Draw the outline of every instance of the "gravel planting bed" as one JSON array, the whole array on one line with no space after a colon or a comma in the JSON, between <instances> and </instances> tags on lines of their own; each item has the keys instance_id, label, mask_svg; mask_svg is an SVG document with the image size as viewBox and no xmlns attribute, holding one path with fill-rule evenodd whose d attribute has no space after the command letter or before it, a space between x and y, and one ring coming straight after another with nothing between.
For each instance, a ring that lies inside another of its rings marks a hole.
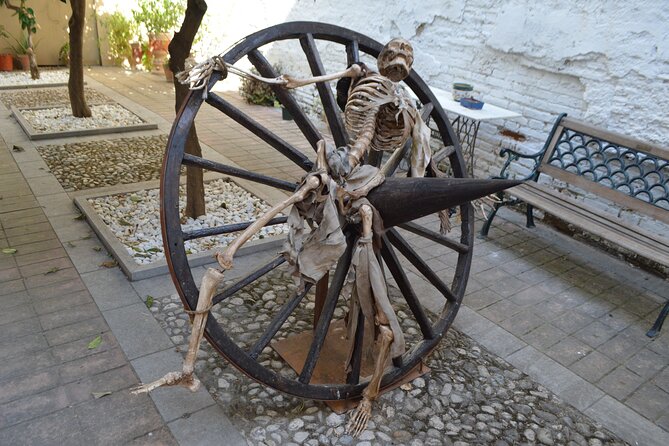
<instances>
[{"instance_id":1,"label":"gravel planting bed","mask_svg":"<svg viewBox=\"0 0 669 446\"><path fill-rule=\"evenodd\" d=\"M133 183L158 179L160 175L161 164L167 141L167 135L151 136L80 142L40 147L37 150L65 190L71 191L84 189Z\"/></svg>"},{"instance_id":2,"label":"gravel planting bed","mask_svg":"<svg viewBox=\"0 0 669 446\"><path fill-rule=\"evenodd\" d=\"M0 87L16 87L52 84L68 82L69 74L69 70L48 70L40 69L40 78L35 80L31 79L30 73L23 71L0 72Z\"/></svg>"},{"instance_id":3,"label":"gravel planting bed","mask_svg":"<svg viewBox=\"0 0 669 446\"><path fill-rule=\"evenodd\" d=\"M40 107L65 104L69 106L69 97L67 87L54 87L52 88L40 88L21 90L14 90L0 91L0 101L8 108L12 105L19 108L30 107ZM84 93L88 104L97 104L114 102L112 99L94 89L86 87Z\"/></svg>"},{"instance_id":4,"label":"gravel planting bed","mask_svg":"<svg viewBox=\"0 0 669 446\"><path fill-rule=\"evenodd\" d=\"M324 403L288 396L254 382L223 360L205 340L202 345L196 366L197 375L233 422L244 433L250 445L413 445L505 445L528 444L593 446L626 444L575 409L561 401L547 390L498 357L488 352L463 334L451 329L427 362L432 371L410 383L385 394L377 400L368 428L356 439L344 434L347 416L334 414ZM241 347L250 347L259 338L273 316L296 288L287 272L277 269L212 309L212 314ZM177 295L154 299L150 310L181 352L185 354L190 331L189 320ZM311 292L278 333L276 339L282 339L290 334L311 329L315 296ZM390 293L409 346L418 339L419 328L397 290L391 287ZM295 376L293 372L272 349L266 348L258 359L263 365L285 375ZM347 307L340 301L334 318L342 318Z\"/></svg>"},{"instance_id":5,"label":"gravel planting bed","mask_svg":"<svg viewBox=\"0 0 669 446\"><path fill-rule=\"evenodd\" d=\"M36 133L42 133L65 132L71 131L121 127L143 124L144 122L141 118L122 106L117 104L90 105L92 116L89 118L80 118L72 117L70 106L61 106L39 109L26 109L20 110L21 114L28 122Z\"/></svg>"},{"instance_id":6,"label":"gravel planting bed","mask_svg":"<svg viewBox=\"0 0 669 446\"><path fill-rule=\"evenodd\" d=\"M89 203L138 264L149 264L164 257L159 214L159 188L141 191L87 199ZM226 224L254 220L271 208L269 204L232 182L224 179L220 179L205 183L205 200L207 215L194 220L189 218L181 223L184 231L220 226ZM208 237L186 241L185 248L189 255L226 246L235 237L235 233L225 235ZM251 239L253 240L284 233L287 227L283 224L264 228ZM180 188L180 208L185 209L185 186Z\"/></svg>"}]
</instances>

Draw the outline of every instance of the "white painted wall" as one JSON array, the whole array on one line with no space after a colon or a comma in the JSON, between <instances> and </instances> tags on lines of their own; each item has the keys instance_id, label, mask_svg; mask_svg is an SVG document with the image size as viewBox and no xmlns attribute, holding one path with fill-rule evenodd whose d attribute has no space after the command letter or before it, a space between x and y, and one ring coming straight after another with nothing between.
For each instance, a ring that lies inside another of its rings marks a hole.
<instances>
[{"instance_id":1,"label":"white painted wall","mask_svg":"<svg viewBox=\"0 0 669 446\"><path fill-rule=\"evenodd\" d=\"M522 118L481 125L477 153L477 175L484 176L498 172L501 163L496 154L502 146L534 151L541 147L555 117L562 111L601 126L669 147L669 0L595 0L587 2L548 0L471 0L461 1L433 0L392 2L373 0L364 2L349 0L245 0L232 2L209 2L208 24L212 38L208 40L212 55L245 35L272 24L295 20L323 21L351 28L383 42L397 36L411 40L416 52L414 68L430 85L448 90L454 81L473 82L481 100L522 113ZM285 48L278 44L266 51L271 61L281 63L285 71L294 74L304 73L305 62L299 46ZM325 63L332 69L344 66L343 55L323 47ZM523 143L504 137L499 132L505 128L522 134L527 138ZM309 102L315 95L312 89L299 92L300 101ZM666 225L658 227L650 221L641 224L669 236ZM637 222L643 219L624 211L624 217Z\"/></svg>"}]
</instances>

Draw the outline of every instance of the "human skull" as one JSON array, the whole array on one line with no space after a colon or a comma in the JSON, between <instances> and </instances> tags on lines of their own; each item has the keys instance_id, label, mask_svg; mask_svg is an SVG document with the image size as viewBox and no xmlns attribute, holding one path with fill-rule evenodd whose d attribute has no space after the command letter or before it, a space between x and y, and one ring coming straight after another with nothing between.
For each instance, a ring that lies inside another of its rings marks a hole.
<instances>
[{"instance_id":1,"label":"human skull","mask_svg":"<svg viewBox=\"0 0 669 446\"><path fill-rule=\"evenodd\" d=\"M380 74L395 82L398 82L406 78L410 73L413 62L413 49L411 45L407 40L400 38L395 38L388 42L382 50L377 59L377 63Z\"/></svg>"}]
</instances>

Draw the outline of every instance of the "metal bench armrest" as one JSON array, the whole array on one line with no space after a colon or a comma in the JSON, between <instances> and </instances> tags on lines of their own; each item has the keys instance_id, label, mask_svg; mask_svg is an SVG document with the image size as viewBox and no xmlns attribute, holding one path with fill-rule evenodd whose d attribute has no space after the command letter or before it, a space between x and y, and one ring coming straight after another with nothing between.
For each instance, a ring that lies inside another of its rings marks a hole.
<instances>
[{"instance_id":1,"label":"metal bench armrest","mask_svg":"<svg viewBox=\"0 0 669 446\"><path fill-rule=\"evenodd\" d=\"M530 159L534 160L534 166L531 172L526 176L518 179L523 181L532 180L536 181L538 174L538 168L545 150L541 150L533 154L527 154L521 153L509 148L504 148L500 150L499 156L507 158L503 165L499 175L491 177L495 179L509 179L509 173L508 169L512 162L522 158L523 159Z\"/></svg>"}]
</instances>

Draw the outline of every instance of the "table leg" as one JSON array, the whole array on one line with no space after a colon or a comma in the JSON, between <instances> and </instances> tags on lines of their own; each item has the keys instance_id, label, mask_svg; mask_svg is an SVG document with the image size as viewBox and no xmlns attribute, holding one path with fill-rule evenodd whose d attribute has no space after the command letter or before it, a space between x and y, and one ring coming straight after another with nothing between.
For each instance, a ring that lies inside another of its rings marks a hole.
<instances>
[{"instance_id":1,"label":"table leg","mask_svg":"<svg viewBox=\"0 0 669 446\"><path fill-rule=\"evenodd\" d=\"M480 121L475 120L458 115L451 123L460 141L462 152L469 175L473 177L475 162L474 152Z\"/></svg>"}]
</instances>

